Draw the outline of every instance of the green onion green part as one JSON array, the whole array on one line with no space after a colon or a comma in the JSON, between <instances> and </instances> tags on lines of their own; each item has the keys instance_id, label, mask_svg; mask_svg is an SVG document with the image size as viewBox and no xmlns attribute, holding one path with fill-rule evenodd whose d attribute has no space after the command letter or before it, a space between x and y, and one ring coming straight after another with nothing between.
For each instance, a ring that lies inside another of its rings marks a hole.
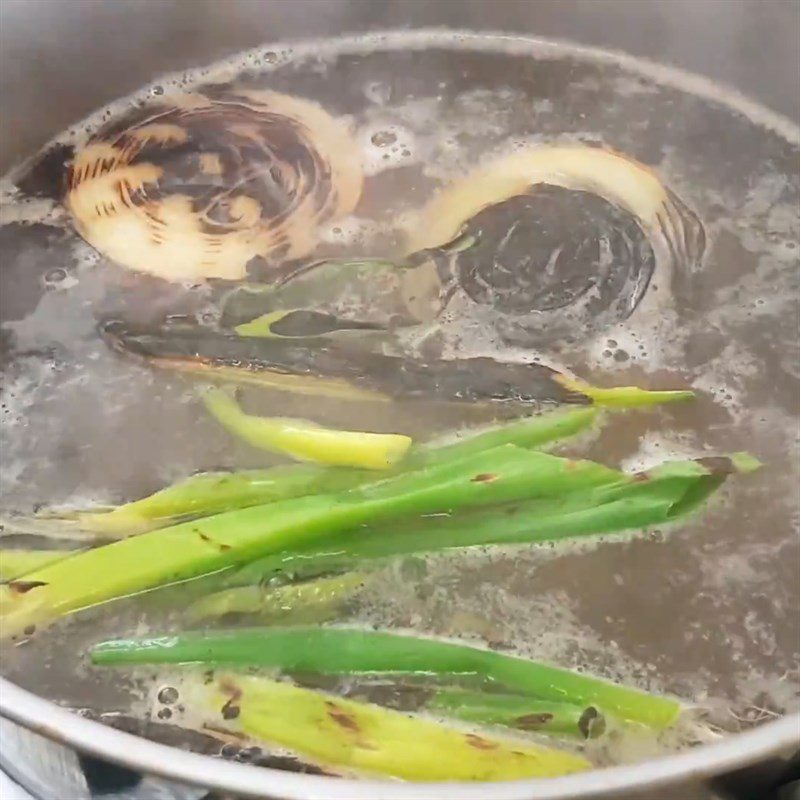
<instances>
[{"instance_id":1,"label":"green onion green part","mask_svg":"<svg viewBox=\"0 0 800 800\"><path fill-rule=\"evenodd\" d=\"M366 560L483 545L510 545L546 542L581 536L613 533L672 523L698 509L719 487L731 473L750 471L759 463L746 453L733 456L680 462L668 462L639 475L616 474L616 480L580 492L566 493L559 497L517 502L495 507L443 514L405 522L402 527L395 521L374 524L333 537L329 540L257 559L222 578L227 585L248 584L266 580L277 574L288 574L298 578L334 571L362 568Z\"/></svg>"},{"instance_id":2,"label":"green onion green part","mask_svg":"<svg viewBox=\"0 0 800 800\"><path fill-rule=\"evenodd\" d=\"M197 474L139 500L133 501L109 510L93 511L61 512L66 522L75 522L80 529L116 538L137 534L189 519L209 516L227 511L289 499L309 494L336 491L347 488L374 476L372 472L349 470L333 470L311 465L279 465L269 469ZM55 517L51 514L51 522L55 523Z\"/></svg>"},{"instance_id":3,"label":"green onion green part","mask_svg":"<svg viewBox=\"0 0 800 800\"><path fill-rule=\"evenodd\" d=\"M458 689L439 689L424 706L433 713L483 725L498 725L524 731L533 731L587 739L600 737L605 731L606 725L604 715L593 706L584 707L567 703L534 699L529 696L481 692Z\"/></svg>"},{"instance_id":4,"label":"green onion green part","mask_svg":"<svg viewBox=\"0 0 800 800\"><path fill-rule=\"evenodd\" d=\"M237 509L313 494L336 492L379 479L374 470L337 469L308 464L293 464L264 469L202 473L191 476L146 497L116 507L80 510L61 509L49 510L33 518L8 518L8 529L48 536L58 535L79 538L86 532L109 538L121 538L185 521ZM597 417L597 412L590 407L545 413L486 429L460 431L455 441L414 444L393 471L405 471L453 459L506 443L528 448L542 447L588 430Z\"/></svg>"},{"instance_id":5,"label":"green onion green part","mask_svg":"<svg viewBox=\"0 0 800 800\"><path fill-rule=\"evenodd\" d=\"M225 513L152 531L99 547L32 573L24 584L12 582L0 588L0 621L4 635L13 635L31 625L41 625L63 615L112 599L243 564L257 558L332 539L338 534L381 519L412 517L455 509L504 503L530 497L549 497L615 481L620 473L589 461L576 461L505 445L466 458L402 474L336 494L314 495Z\"/></svg>"},{"instance_id":6,"label":"green onion green part","mask_svg":"<svg viewBox=\"0 0 800 800\"><path fill-rule=\"evenodd\" d=\"M371 673L478 675L509 690L546 701L598 707L620 719L662 729L674 724L682 708L678 700L650 694L579 673L467 645L393 633L341 628L296 627L292 628L240 629L200 632L104 642L94 647L91 654L93 663L103 665L160 664L195 664L244 667L255 666L276 668L283 671L343 675Z\"/></svg>"},{"instance_id":7,"label":"green onion green part","mask_svg":"<svg viewBox=\"0 0 800 800\"><path fill-rule=\"evenodd\" d=\"M693 399L696 395L690 390L647 390L632 386L606 388L596 387L581 380L560 374L554 379L567 389L581 393L591 399L596 406L616 408L632 408L656 405L675 402L682 402Z\"/></svg>"},{"instance_id":8,"label":"green onion green part","mask_svg":"<svg viewBox=\"0 0 800 800\"><path fill-rule=\"evenodd\" d=\"M271 588L259 585L236 587L209 594L192 603L186 610L185 616L191 623L232 614L243 614L254 615L263 621L302 622L320 621L330 618L344 602L365 586L368 576L361 573L347 573L343 575L317 579L307 582Z\"/></svg>"},{"instance_id":9,"label":"green onion green part","mask_svg":"<svg viewBox=\"0 0 800 800\"><path fill-rule=\"evenodd\" d=\"M401 474L338 493L314 495L229 512L153 531L80 553L65 561L47 566L0 588L0 621L4 635L14 635L30 625L39 625L89 606L170 583L241 566L267 556L285 557L311 551L364 558L478 544L518 543L641 527L675 519L700 505L738 466L753 467L749 456L721 457L669 464L640 475L627 475L593 462L564 458L508 444L459 459ZM461 520L459 514L504 505L505 521L501 526L494 510Z\"/></svg>"}]
</instances>

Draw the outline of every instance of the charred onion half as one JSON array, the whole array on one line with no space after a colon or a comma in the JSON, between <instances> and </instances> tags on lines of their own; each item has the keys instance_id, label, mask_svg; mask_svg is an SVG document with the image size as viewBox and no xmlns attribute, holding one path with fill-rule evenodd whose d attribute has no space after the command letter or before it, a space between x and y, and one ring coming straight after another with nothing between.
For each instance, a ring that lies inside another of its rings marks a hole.
<instances>
[{"instance_id":1,"label":"charred onion half","mask_svg":"<svg viewBox=\"0 0 800 800\"><path fill-rule=\"evenodd\" d=\"M176 95L128 115L100 130L76 155L68 173L65 203L80 234L97 250L123 266L174 281L196 281L209 278L244 279L249 261L260 257L273 265L307 255L315 245L318 226L353 210L360 196L362 183L360 160L346 127L314 102L273 92L231 89Z\"/></svg>"},{"instance_id":2,"label":"charred onion half","mask_svg":"<svg viewBox=\"0 0 800 800\"><path fill-rule=\"evenodd\" d=\"M493 320L504 339L524 345L562 339L577 339L628 317L640 302L660 261L667 271L699 262L704 250L704 231L697 217L648 167L622 154L595 147L570 145L530 148L493 161L441 190L421 212L410 234L411 258L424 264L416 274L409 273L408 303L419 318L437 312L459 291L475 304L491 307Z\"/></svg>"}]
</instances>

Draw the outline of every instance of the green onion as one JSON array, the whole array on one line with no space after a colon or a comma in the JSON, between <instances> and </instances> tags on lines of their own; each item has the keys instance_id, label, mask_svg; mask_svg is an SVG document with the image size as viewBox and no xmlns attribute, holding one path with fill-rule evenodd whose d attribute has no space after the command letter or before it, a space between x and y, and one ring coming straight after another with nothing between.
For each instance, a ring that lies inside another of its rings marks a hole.
<instances>
[{"instance_id":1,"label":"green onion","mask_svg":"<svg viewBox=\"0 0 800 800\"><path fill-rule=\"evenodd\" d=\"M465 430L454 440L436 440L413 446L402 466L421 464L430 465L470 455L505 444L513 444L522 448L535 449L574 436L590 428L598 418L598 410L589 407L547 412L479 430Z\"/></svg>"},{"instance_id":2,"label":"green onion","mask_svg":"<svg viewBox=\"0 0 800 800\"><path fill-rule=\"evenodd\" d=\"M77 551L63 550L34 550L10 548L0 550L0 580L7 581L18 578L38 569L75 555Z\"/></svg>"},{"instance_id":3,"label":"green onion","mask_svg":"<svg viewBox=\"0 0 800 800\"><path fill-rule=\"evenodd\" d=\"M591 399L595 405L600 406L622 408L631 408L677 402L681 402L694 399L695 395L692 390L647 390L632 386L605 388L597 387L578 379L572 378L563 374L559 374L554 379L567 389L580 393Z\"/></svg>"},{"instance_id":4,"label":"green onion","mask_svg":"<svg viewBox=\"0 0 800 800\"><path fill-rule=\"evenodd\" d=\"M63 615L119 597L246 563L260 557L331 539L342 532L382 519L408 517L510 502L524 498L549 497L618 481L619 472L588 461L569 460L507 444L463 459L399 475L338 494L316 495L233 511L153 531L102 546L29 574L24 582L12 582L0 588L0 621L4 635L13 635L31 625L39 625Z\"/></svg>"},{"instance_id":5,"label":"green onion","mask_svg":"<svg viewBox=\"0 0 800 800\"><path fill-rule=\"evenodd\" d=\"M479 692L460 689L440 689L425 704L426 708L434 713L484 725L499 725L526 731L537 731L549 734L574 736L586 739L599 737L604 733L606 725L603 715L593 706L585 707L566 703L533 699L529 696Z\"/></svg>"},{"instance_id":6,"label":"green onion","mask_svg":"<svg viewBox=\"0 0 800 800\"><path fill-rule=\"evenodd\" d=\"M318 492L330 492L347 488L374 476L372 472L349 470L333 470L310 465L283 465L268 469L197 474L142 499L127 503L110 510L49 513L52 522L59 518L68 522L74 521L80 529L116 538L136 534L188 519L208 516L222 512L280 501Z\"/></svg>"},{"instance_id":7,"label":"green onion","mask_svg":"<svg viewBox=\"0 0 800 800\"><path fill-rule=\"evenodd\" d=\"M264 621L276 620L298 622L320 621L330 618L337 608L365 585L368 576L361 573L348 573L341 575L302 583L271 588L258 585L236 587L209 594L192 603L186 610L185 615L190 621L195 621L224 616L228 614L254 614Z\"/></svg>"},{"instance_id":8,"label":"green onion","mask_svg":"<svg viewBox=\"0 0 800 800\"><path fill-rule=\"evenodd\" d=\"M389 468L403 457L411 444L409 436L326 429L309 421L280 417L261 417L245 413L231 396L219 389L209 389L203 395L206 408L230 433L260 449L289 455L297 459L322 464L354 467L377 470Z\"/></svg>"},{"instance_id":9,"label":"green onion","mask_svg":"<svg viewBox=\"0 0 800 800\"><path fill-rule=\"evenodd\" d=\"M319 692L259 677L220 676L216 689L207 702L226 719L235 718L235 724L246 733L266 741L290 748L321 764L418 781L444 781L448 780L491 781L530 777L552 777L589 769L590 763L581 756L529 742L466 732L431 721L366 703L343 699Z\"/></svg>"},{"instance_id":10,"label":"green onion","mask_svg":"<svg viewBox=\"0 0 800 800\"><path fill-rule=\"evenodd\" d=\"M375 323L350 320L307 308L295 308L270 311L233 328L239 336L267 338L281 338L304 339L308 342L323 345L326 337L341 337L355 338L359 344L372 340L389 338L391 335L385 326Z\"/></svg>"},{"instance_id":11,"label":"green onion","mask_svg":"<svg viewBox=\"0 0 800 800\"><path fill-rule=\"evenodd\" d=\"M299 310L317 309L356 286L361 287L372 285L371 280L376 275L391 279L399 266L391 262L373 259L351 261L335 260L319 261L305 264L293 273L282 278L279 283L261 284L254 283L238 285L223 298L221 325L226 328L232 328L241 335L254 336L272 336L271 326L263 319L274 314L271 324L281 315Z\"/></svg>"},{"instance_id":12,"label":"green onion","mask_svg":"<svg viewBox=\"0 0 800 800\"><path fill-rule=\"evenodd\" d=\"M616 474L618 479L584 491L567 493L560 497L518 502L503 506L429 517L400 525L395 522L383 522L333 537L329 540L258 559L223 578L228 585L248 584L266 580L278 572L307 577L325 572L359 568L365 560L471 546L524 544L637 529L674 522L695 510L734 472L750 472L759 463L744 453L732 456L679 462L668 462L639 475Z\"/></svg>"},{"instance_id":13,"label":"green onion","mask_svg":"<svg viewBox=\"0 0 800 800\"><path fill-rule=\"evenodd\" d=\"M276 466L268 469L202 473L189 477L144 498L113 508L78 510L61 509L49 510L33 518L15 517L0 521L11 530L53 537L68 534L69 538L80 538L83 532L111 538L120 538L184 521L232 510L308 495L340 491L379 479L373 470L338 469L297 464ZM394 471L404 471L451 460L505 443L511 443L528 448L541 447L589 429L598 413L589 407L545 413L489 428L460 431L457 439L414 445Z\"/></svg>"},{"instance_id":14,"label":"green onion","mask_svg":"<svg viewBox=\"0 0 800 800\"><path fill-rule=\"evenodd\" d=\"M662 729L674 724L681 710L681 704L675 700L620 686L597 678L520 658L465 645L391 633L341 628L296 627L291 628L239 629L149 637L144 639L108 641L95 646L91 653L93 663L101 665L159 664L198 664L272 667L285 671L341 675L362 673L477 675L517 692L548 701L569 703L583 707L596 706L621 719Z\"/></svg>"},{"instance_id":15,"label":"green onion","mask_svg":"<svg viewBox=\"0 0 800 800\"><path fill-rule=\"evenodd\" d=\"M281 336L273 332L272 328L273 324L279 322L293 312L284 310L275 310L261 315L245 323L241 323L233 328L238 335L242 336L271 338Z\"/></svg>"},{"instance_id":16,"label":"green onion","mask_svg":"<svg viewBox=\"0 0 800 800\"><path fill-rule=\"evenodd\" d=\"M136 328L121 322L108 322L102 328L103 336L115 350L142 358L155 367L176 370L200 376L212 382L248 383L311 395L390 402L402 398L441 403L469 404L488 407L501 403L523 408L548 403L587 405L594 401L621 407L643 405L687 399L694 395L690 392L654 392L628 387L617 390L599 389L542 364L499 361L487 357L435 360L428 361L351 347L332 341L316 348L304 339L245 337L232 333L181 325L169 325L158 328Z\"/></svg>"}]
</instances>

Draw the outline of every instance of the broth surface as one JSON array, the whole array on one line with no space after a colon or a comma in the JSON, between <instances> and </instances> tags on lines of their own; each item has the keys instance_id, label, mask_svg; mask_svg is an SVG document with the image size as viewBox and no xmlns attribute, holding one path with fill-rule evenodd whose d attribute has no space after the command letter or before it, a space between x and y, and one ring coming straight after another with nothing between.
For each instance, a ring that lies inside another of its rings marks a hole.
<instances>
[{"instance_id":1,"label":"broth surface","mask_svg":"<svg viewBox=\"0 0 800 800\"><path fill-rule=\"evenodd\" d=\"M59 205L64 169L75 147L106 121L172 91L231 85L270 89L315 100L334 116L348 118L360 147L367 181L356 212L328 227L320 254L401 256L402 222L443 184L462 176L481 160L536 144L581 143L606 146L650 165L701 219L708 242L702 264L670 275L655 274L644 303L628 319L576 343L529 348L508 345L480 320L445 316L436 351L447 356L539 357L601 385L693 386L699 395L694 403L613 416L597 435L569 449L608 464L640 469L667 459L749 450L766 465L747 480L726 486L707 509L672 529L548 546L497 548L397 560L345 618L347 622L467 638L709 706L714 724L730 732L800 708L800 602L798 528L800 517L800 347L798 343L800 148L792 126L745 113L747 108L680 83L671 72L589 57L577 49L498 38L409 34L257 49L206 68L164 78L62 133L43 153L5 178L0 213L0 357L2 381L0 488L3 514L48 506L117 502L142 496L194 471L264 466L265 455L231 440L202 410L189 381L110 353L95 331L98 314L125 308L153 321L186 302L186 288L158 283L109 263L82 241ZM78 614L19 644L3 644L3 673L18 684L61 703L112 715L164 711L154 697L175 675L94 670L86 664L87 647L102 639L179 626L179 621L146 596ZM460 425L488 421L485 410L291 397L291 414L334 426L430 436ZM627 744L595 755L598 763L639 759L682 742ZM248 408L266 414L286 414L286 396L250 388L243 393ZM192 314L212 314L207 293L195 289L188 304Z\"/></svg>"}]
</instances>

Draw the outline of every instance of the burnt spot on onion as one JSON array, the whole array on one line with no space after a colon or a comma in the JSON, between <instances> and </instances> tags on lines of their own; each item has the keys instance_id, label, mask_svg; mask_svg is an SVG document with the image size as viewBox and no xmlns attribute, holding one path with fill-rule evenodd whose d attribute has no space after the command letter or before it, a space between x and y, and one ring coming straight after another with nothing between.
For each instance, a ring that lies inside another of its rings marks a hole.
<instances>
[{"instance_id":1,"label":"burnt spot on onion","mask_svg":"<svg viewBox=\"0 0 800 800\"><path fill-rule=\"evenodd\" d=\"M223 706L221 710L222 718L227 721L238 718L241 710L239 706L234 703L233 699L229 699Z\"/></svg>"},{"instance_id":2,"label":"burnt spot on onion","mask_svg":"<svg viewBox=\"0 0 800 800\"><path fill-rule=\"evenodd\" d=\"M326 711L331 720L345 730L354 733L360 733L361 729L355 717L337 704L331 701L325 701Z\"/></svg>"},{"instance_id":3,"label":"burnt spot on onion","mask_svg":"<svg viewBox=\"0 0 800 800\"><path fill-rule=\"evenodd\" d=\"M464 737L467 744L475 749L487 751L498 749L499 745L476 734L468 733Z\"/></svg>"},{"instance_id":4,"label":"burnt spot on onion","mask_svg":"<svg viewBox=\"0 0 800 800\"><path fill-rule=\"evenodd\" d=\"M223 693L228 695L228 698L221 708L220 711L222 718L227 721L238 718L241 710L239 704L242 697L242 692L240 688L231 682L225 680L220 683L220 689Z\"/></svg>"},{"instance_id":5,"label":"burnt spot on onion","mask_svg":"<svg viewBox=\"0 0 800 800\"><path fill-rule=\"evenodd\" d=\"M606 726L605 719L601 713L594 707L590 706L585 709L578 721L578 728L585 739L600 737L605 732Z\"/></svg>"},{"instance_id":6,"label":"burnt spot on onion","mask_svg":"<svg viewBox=\"0 0 800 800\"><path fill-rule=\"evenodd\" d=\"M726 475L735 474L737 470L731 458L723 456L710 456L697 459L697 463L708 469L710 473L717 475Z\"/></svg>"},{"instance_id":7,"label":"burnt spot on onion","mask_svg":"<svg viewBox=\"0 0 800 800\"><path fill-rule=\"evenodd\" d=\"M632 313L646 291L656 263L653 248L637 219L629 212L590 192L543 184L531 187L530 191L489 206L468 220L455 240L456 248L445 246L436 257L438 272L445 288L462 290L473 302L490 307L502 336L507 340L522 344L551 342L561 339L582 339L607 326L624 319Z\"/></svg>"},{"instance_id":8,"label":"burnt spot on onion","mask_svg":"<svg viewBox=\"0 0 800 800\"><path fill-rule=\"evenodd\" d=\"M16 186L24 196L59 200L63 193L66 167L70 162L74 154L74 146L60 143L49 147L33 160L14 181Z\"/></svg>"},{"instance_id":9,"label":"burnt spot on onion","mask_svg":"<svg viewBox=\"0 0 800 800\"><path fill-rule=\"evenodd\" d=\"M28 581L24 580L12 580L7 583L7 585L12 592L19 595L26 594L30 591L48 585L46 582L32 580Z\"/></svg>"},{"instance_id":10,"label":"burnt spot on onion","mask_svg":"<svg viewBox=\"0 0 800 800\"><path fill-rule=\"evenodd\" d=\"M521 730L532 731L540 730L547 727L554 717L552 713L543 712L541 713L534 713L528 714L515 718L513 726Z\"/></svg>"}]
</instances>

